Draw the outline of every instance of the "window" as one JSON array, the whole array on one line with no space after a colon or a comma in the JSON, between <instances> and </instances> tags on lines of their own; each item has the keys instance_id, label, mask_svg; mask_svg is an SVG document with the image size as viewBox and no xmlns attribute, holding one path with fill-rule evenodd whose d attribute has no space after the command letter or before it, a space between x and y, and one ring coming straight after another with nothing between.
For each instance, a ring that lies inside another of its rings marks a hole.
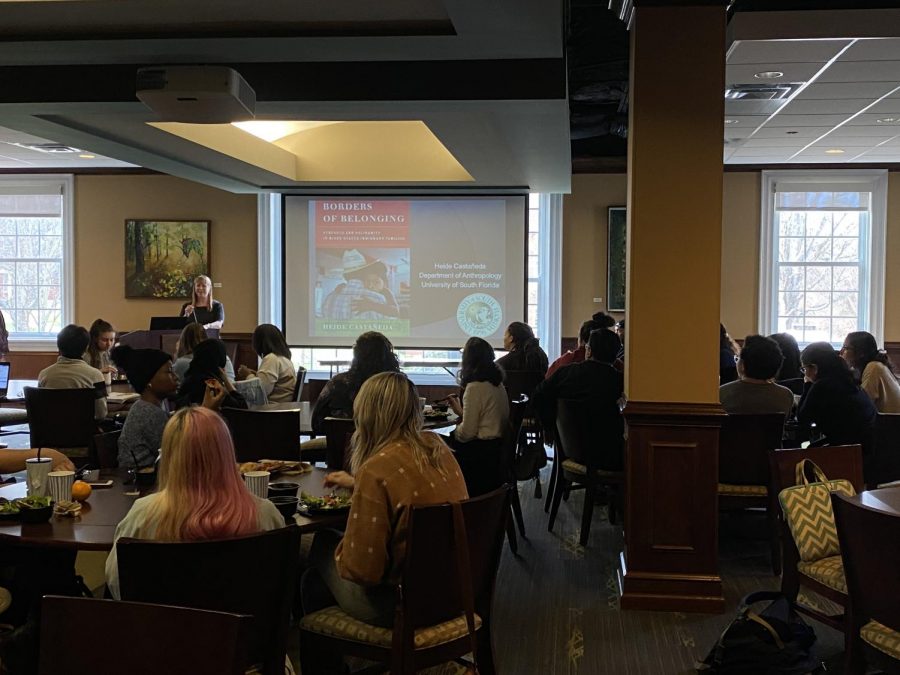
<instances>
[{"instance_id":1,"label":"window","mask_svg":"<svg viewBox=\"0 0 900 675\"><path fill-rule=\"evenodd\" d=\"M763 172L764 220L762 231L762 281L760 326L764 333L785 332L792 334L801 344L822 341L840 344L848 332L866 330L880 337L883 323L884 247L884 224L886 204L886 171L830 172Z\"/></svg>"},{"instance_id":2,"label":"window","mask_svg":"<svg viewBox=\"0 0 900 675\"><path fill-rule=\"evenodd\" d=\"M535 334L539 334L539 314L538 307L540 271L540 195L532 192L529 196L528 205L528 217L527 268L526 272L527 278L526 321L533 329Z\"/></svg>"},{"instance_id":3,"label":"window","mask_svg":"<svg viewBox=\"0 0 900 675\"><path fill-rule=\"evenodd\" d=\"M57 332L69 321L72 289L70 264L71 248L71 177L45 176L41 177L0 177L0 305L12 340L33 339L40 340L55 339Z\"/></svg>"}]
</instances>

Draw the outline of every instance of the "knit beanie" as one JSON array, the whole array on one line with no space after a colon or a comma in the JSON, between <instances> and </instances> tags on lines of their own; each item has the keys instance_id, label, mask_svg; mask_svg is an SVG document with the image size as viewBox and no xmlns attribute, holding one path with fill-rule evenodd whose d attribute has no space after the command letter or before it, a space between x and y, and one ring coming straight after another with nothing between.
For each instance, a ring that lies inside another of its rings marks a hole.
<instances>
[{"instance_id":1,"label":"knit beanie","mask_svg":"<svg viewBox=\"0 0 900 675\"><path fill-rule=\"evenodd\" d=\"M124 370L130 384L137 393L143 393L150 381L164 364L171 361L170 355L160 350L154 349L135 349L127 345L119 345L111 350L111 357L116 366Z\"/></svg>"}]
</instances>

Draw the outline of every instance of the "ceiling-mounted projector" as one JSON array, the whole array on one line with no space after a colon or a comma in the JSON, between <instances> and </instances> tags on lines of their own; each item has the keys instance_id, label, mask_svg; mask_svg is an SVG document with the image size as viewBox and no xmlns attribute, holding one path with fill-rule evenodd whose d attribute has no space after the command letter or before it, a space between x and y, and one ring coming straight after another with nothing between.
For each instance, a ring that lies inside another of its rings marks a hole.
<instances>
[{"instance_id":1,"label":"ceiling-mounted projector","mask_svg":"<svg viewBox=\"0 0 900 675\"><path fill-rule=\"evenodd\" d=\"M253 119L256 99L255 92L236 70L223 66L153 66L140 68L137 73L136 97L150 108L164 121L206 124L220 124Z\"/></svg>"}]
</instances>

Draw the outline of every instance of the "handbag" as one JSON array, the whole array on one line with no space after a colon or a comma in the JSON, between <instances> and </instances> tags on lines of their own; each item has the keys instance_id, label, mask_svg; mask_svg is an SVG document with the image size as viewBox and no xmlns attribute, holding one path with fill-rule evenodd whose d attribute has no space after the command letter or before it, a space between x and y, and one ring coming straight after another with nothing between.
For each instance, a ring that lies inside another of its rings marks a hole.
<instances>
[{"instance_id":1,"label":"handbag","mask_svg":"<svg viewBox=\"0 0 900 675\"><path fill-rule=\"evenodd\" d=\"M518 481L524 481L537 477L541 469L547 465L547 459L540 425L533 418L524 418L517 435L516 448L512 468L513 477Z\"/></svg>"},{"instance_id":2,"label":"handbag","mask_svg":"<svg viewBox=\"0 0 900 675\"><path fill-rule=\"evenodd\" d=\"M457 570L469 637L470 636L473 662L466 671L468 675L479 675L477 659L478 649L478 639L476 633L474 606L474 595L472 583L471 566L466 528L461 505L458 501L451 504L453 512L454 547L456 552Z\"/></svg>"},{"instance_id":3,"label":"handbag","mask_svg":"<svg viewBox=\"0 0 900 675\"><path fill-rule=\"evenodd\" d=\"M725 629L705 659L696 665L697 672L715 675L801 675L824 672L823 664L816 658L813 647L816 640L815 632L797 613L788 599L779 592L761 591L747 595L742 599L735 618ZM759 613L752 611L751 605L767 600L772 602Z\"/></svg>"},{"instance_id":4,"label":"handbag","mask_svg":"<svg viewBox=\"0 0 900 675\"><path fill-rule=\"evenodd\" d=\"M840 550L831 500L831 493L836 492L850 496L856 495L853 486L847 479L829 480L818 466L809 459L804 459L795 466L795 480L797 485L782 490L778 496L784 515L802 561L811 562L840 554ZM809 482L806 469L812 470L815 478L815 482Z\"/></svg>"}]
</instances>

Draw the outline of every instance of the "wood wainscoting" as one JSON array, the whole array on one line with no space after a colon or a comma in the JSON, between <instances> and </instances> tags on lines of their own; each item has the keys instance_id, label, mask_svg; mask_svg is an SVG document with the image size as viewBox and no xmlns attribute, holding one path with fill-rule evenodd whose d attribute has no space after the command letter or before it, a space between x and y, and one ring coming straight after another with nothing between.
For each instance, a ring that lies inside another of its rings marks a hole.
<instances>
[{"instance_id":1,"label":"wood wainscoting","mask_svg":"<svg viewBox=\"0 0 900 675\"><path fill-rule=\"evenodd\" d=\"M720 612L725 607L718 565L718 521L717 500L719 431L725 415L719 404L699 404L628 401L624 411L628 426L626 479L625 546L619 572L622 609L640 609L694 612Z\"/></svg>"}]
</instances>

